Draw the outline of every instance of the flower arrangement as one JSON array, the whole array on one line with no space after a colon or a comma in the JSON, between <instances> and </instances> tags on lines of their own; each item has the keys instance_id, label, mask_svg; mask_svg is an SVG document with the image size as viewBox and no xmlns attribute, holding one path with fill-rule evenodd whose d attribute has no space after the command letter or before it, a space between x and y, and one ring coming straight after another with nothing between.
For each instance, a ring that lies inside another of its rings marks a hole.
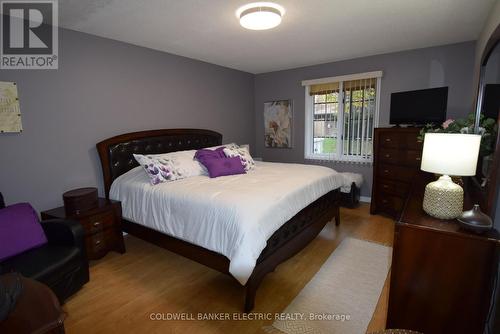
<instances>
[{"instance_id":1,"label":"flower arrangement","mask_svg":"<svg viewBox=\"0 0 500 334\"><path fill-rule=\"evenodd\" d=\"M475 113L471 113L464 119L448 119L439 126L436 127L434 124L427 124L420 130L419 140L423 141L426 132L441 133L461 133L470 134L474 133ZM498 129L497 125L494 119L490 118L485 118L483 114L481 114L480 119L479 133L482 137L480 147L480 156L488 156L494 152L495 146L496 136Z\"/></svg>"}]
</instances>

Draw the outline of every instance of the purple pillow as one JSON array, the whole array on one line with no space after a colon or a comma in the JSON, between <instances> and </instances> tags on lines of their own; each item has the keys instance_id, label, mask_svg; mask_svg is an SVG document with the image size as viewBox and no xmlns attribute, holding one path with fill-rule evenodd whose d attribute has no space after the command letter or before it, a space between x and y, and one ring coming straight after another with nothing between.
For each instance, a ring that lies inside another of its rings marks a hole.
<instances>
[{"instance_id":1,"label":"purple pillow","mask_svg":"<svg viewBox=\"0 0 500 334\"><path fill-rule=\"evenodd\" d=\"M211 159L215 159L224 158L226 157L223 151L225 147L224 146L218 148L214 150L206 149L201 149L195 152L195 159L203 163L204 160Z\"/></svg>"},{"instance_id":2,"label":"purple pillow","mask_svg":"<svg viewBox=\"0 0 500 334\"><path fill-rule=\"evenodd\" d=\"M0 261L21 253L30 249L46 244L47 240L37 215L35 211L29 203L19 203L0 209Z\"/></svg>"},{"instance_id":3,"label":"purple pillow","mask_svg":"<svg viewBox=\"0 0 500 334\"><path fill-rule=\"evenodd\" d=\"M204 159L200 162L207 168L210 178L215 178L221 176L233 175L240 174L245 174L245 170L243 165L239 157L225 158L218 158Z\"/></svg>"}]
</instances>

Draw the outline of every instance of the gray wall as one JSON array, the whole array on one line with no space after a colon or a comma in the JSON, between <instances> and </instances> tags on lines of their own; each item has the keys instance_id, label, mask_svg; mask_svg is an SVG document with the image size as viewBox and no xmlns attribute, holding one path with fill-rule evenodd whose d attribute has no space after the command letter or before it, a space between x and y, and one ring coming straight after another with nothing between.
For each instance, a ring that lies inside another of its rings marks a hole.
<instances>
[{"instance_id":1,"label":"gray wall","mask_svg":"<svg viewBox=\"0 0 500 334\"><path fill-rule=\"evenodd\" d=\"M23 201L31 202L38 211L62 204L61 193L74 187L98 186L102 195L102 176L95 145L98 141L121 133L150 129L184 127L195 127L212 129L223 133L225 142L232 141L253 144L255 136L253 104L254 94L254 75L194 60L68 30L60 30L60 54L59 69L50 71L30 70L0 70L0 81L17 81L18 85L24 132L17 134L0 134L0 189L8 203Z\"/></svg>"},{"instance_id":2,"label":"gray wall","mask_svg":"<svg viewBox=\"0 0 500 334\"><path fill-rule=\"evenodd\" d=\"M394 92L442 86L449 86L448 107L448 117L454 118L463 116L472 111L472 101L473 89L472 85L475 45L473 41L457 44L386 54L293 69L256 75L255 88L256 155L268 161L299 162L304 162L304 89L301 85L302 80L380 70L384 72L381 85L380 116L380 126L387 126L389 121L390 94ZM273 149L264 147L263 102L280 99L293 99L294 104L293 149ZM362 196L371 196L372 170L371 165L364 165L338 162L325 164L339 171L352 171L362 173L366 181L362 189Z\"/></svg>"}]
</instances>

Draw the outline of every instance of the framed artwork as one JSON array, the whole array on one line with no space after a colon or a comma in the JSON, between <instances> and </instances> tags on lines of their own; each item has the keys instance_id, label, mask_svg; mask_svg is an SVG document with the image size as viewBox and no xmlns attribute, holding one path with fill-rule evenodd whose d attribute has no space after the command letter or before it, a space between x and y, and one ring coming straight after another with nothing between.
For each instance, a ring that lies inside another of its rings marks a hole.
<instances>
[{"instance_id":1,"label":"framed artwork","mask_svg":"<svg viewBox=\"0 0 500 334\"><path fill-rule=\"evenodd\" d=\"M0 82L0 133L11 132L15 133L22 132L21 116L19 104L17 85L13 82Z\"/></svg>"},{"instance_id":2,"label":"framed artwork","mask_svg":"<svg viewBox=\"0 0 500 334\"><path fill-rule=\"evenodd\" d=\"M293 117L292 100L277 100L277 101L264 102L264 118L265 140L265 147L272 148L292 148L292 123Z\"/></svg>"}]
</instances>

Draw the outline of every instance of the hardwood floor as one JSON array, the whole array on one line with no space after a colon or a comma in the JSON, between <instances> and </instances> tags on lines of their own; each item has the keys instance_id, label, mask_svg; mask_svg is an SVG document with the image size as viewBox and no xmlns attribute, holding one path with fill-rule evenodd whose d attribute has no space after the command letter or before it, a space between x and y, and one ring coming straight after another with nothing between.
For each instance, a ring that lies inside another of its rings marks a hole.
<instances>
[{"instance_id":1,"label":"hardwood floor","mask_svg":"<svg viewBox=\"0 0 500 334\"><path fill-rule=\"evenodd\" d=\"M63 306L68 315L65 324L67 333L236 333L264 333L263 326L270 326L273 320L232 320L192 321L170 320L150 320L150 313L183 313L195 315L206 312L215 313L219 312L240 313L243 305L244 289L231 278L213 270L175 254L130 236L125 236L127 253L123 255L109 253L105 258L91 263L90 274L90 282ZM258 292L254 312L279 313L287 306L313 276L344 238L348 236L391 245L393 240L394 222L387 218L369 215L369 205L364 204L356 209L341 209L341 224L338 228L330 221L317 238L301 252L281 265L265 278ZM385 329L388 297L388 278L385 285L367 332Z\"/></svg>"}]
</instances>

